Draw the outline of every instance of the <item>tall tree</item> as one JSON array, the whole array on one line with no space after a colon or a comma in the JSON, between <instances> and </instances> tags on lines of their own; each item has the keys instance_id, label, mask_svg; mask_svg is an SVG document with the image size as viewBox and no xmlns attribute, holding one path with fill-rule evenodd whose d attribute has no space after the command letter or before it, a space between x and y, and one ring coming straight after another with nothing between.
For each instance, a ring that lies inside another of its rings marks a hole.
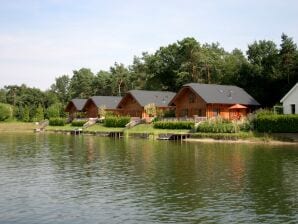
<instances>
[{"instance_id":1,"label":"tall tree","mask_svg":"<svg viewBox=\"0 0 298 224\"><path fill-rule=\"evenodd\" d=\"M60 76L55 79L55 83L51 86L51 90L55 93L56 93L61 103L62 103L65 105L70 99L70 92L69 94L70 86L70 79L68 75L63 75L61 76Z\"/></svg>"},{"instance_id":2,"label":"tall tree","mask_svg":"<svg viewBox=\"0 0 298 224\"><path fill-rule=\"evenodd\" d=\"M287 84L291 86L293 83L294 85L296 80L297 82L297 75L298 77L297 70L297 63L298 57L297 46L294 42L292 38L288 37L287 35L283 33L281 37L281 44L280 46L281 48L279 52L280 60L280 66L281 74L286 78L287 82Z\"/></svg>"},{"instance_id":3,"label":"tall tree","mask_svg":"<svg viewBox=\"0 0 298 224\"><path fill-rule=\"evenodd\" d=\"M114 94L120 96L122 95L127 91L130 89L134 88L133 87L129 82L130 74L129 70L122 64L115 63L114 66L110 67L110 71L112 75L113 85L113 92L117 94Z\"/></svg>"},{"instance_id":4,"label":"tall tree","mask_svg":"<svg viewBox=\"0 0 298 224\"><path fill-rule=\"evenodd\" d=\"M92 85L94 77L94 75L91 71L91 70L86 68L82 68L79 70L75 70L73 71L73 75L70 81L70 86L69 90L71 98L89 98L92 94L93 90L92 89Z\"/></svg>"}]
</instances>

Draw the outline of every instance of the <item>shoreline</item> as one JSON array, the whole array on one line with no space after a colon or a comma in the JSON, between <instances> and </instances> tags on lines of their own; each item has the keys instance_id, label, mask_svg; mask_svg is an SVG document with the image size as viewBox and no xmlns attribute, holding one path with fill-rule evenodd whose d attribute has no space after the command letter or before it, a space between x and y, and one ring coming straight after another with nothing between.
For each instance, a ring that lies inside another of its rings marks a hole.
<instances>
[{"instance_id":1,"label":"shoreline","mask_svg":"<svg viewBox=\"0 0 298 224\"><path fill-rule=\"evenodd\" d=\"M219 139L207 137L199 138L195 138L191 137L189 138L178 140L165 140L168 141L180 141L192 143L198 142L205 143L218 143L239 144L260 144L281 145L298 145L298 141L289 141L291 140L285 141L270 139L264 139L260 137L253 137L246 139L240 139L242 138L231 140L233 139ZM123 132L124 135L119 138L129 138L146 139L159 140L157 135L153 133L145 132L144 133L134 132L127 133ZM95 132L86 131L82 131L81 135L91 136L104 137L109 137L107 132L93 131ZM67 130L46 130L43 132L51 133L64 134L71 135L71 131ZM144 137L145 134L147 137ZM151 138L149 137L148 136L151 136Z\"/></svg>"},{"instance_id":2,"label":"shoreline","mask_svg":"<svg viewBox=\"0 0 298 224\"><path fill-rule=\"evenodd\" d=\"M254 139L248 140L243 139L233 140L216 139L208 138L200 138L202 139L194 138L187 138L189 139L185 139L182 141L193 143L197 142L206 143L220 143L239 144L261 144L280 145L298 145L298 142L283 141L273 140L267 140L269 141L261 140L252 140Z\"/></svg>"},{"instance_id":3,"label":"shoreline","mask_svg":"<svg viewBox=\"0 0 298 224\"><path fill-rule=\"evenodd\" d=\"M131 129L111 128L113 129L106 128L86 130L81 130L79 134L82 135L91 135L100 137L121 138L149 139L154 140L158 140L187 142L217 143L240 144L259 144L282 145L298 145L298 133L257 133L253 132L231 133L191 133L186 130L177 130L155 129L149 126L144 126L135 130ZM38 126L33 123L26 123L20 122L4 123L0 122L0 133L51 133L71 135L74 130L73 128L69 129L49 126L50 129L46 128L41 131L37 131ZM161 135L174 135L181 137L174 140L172 139L160 139ZM188 136L185 138L180 135Z\"/></svg>"}]
</instances>

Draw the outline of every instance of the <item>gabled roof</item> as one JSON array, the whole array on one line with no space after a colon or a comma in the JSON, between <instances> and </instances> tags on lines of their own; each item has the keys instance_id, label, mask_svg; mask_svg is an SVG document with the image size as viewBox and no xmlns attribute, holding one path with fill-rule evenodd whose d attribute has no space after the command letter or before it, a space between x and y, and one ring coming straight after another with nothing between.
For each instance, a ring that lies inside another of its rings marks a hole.
<instances>
[{"instance_id":1,"label":"gabled roof","mask_svg":"<svg viewBox=\"0 0 298 224\"><path fill-rule=\"evenodd\" d=\"M82 110L84 106L87 101L87 99L72 99L67 105L65 109L65 111L68 111L70 106L73 105L76 109L78 111L82 111Z\"/></svg>"},{"instance_id":2,"label":"gabled roof","mask_svg":"<svg viewBox=\"0 0 298 224\"><path fill-rule=\"evenodd\" d=\"M222 85L210 84L188 83L190 84L185 84L181 90L179 92L184 88L190 88L206 102L206 103L211 104L211 103L216 104L234 104L253 105L258 106L260 105L253 97L249 95L246 91L239 87L230 85Z\"/></svg>"},{"instance_id":3,"label":"gabled roof","mask_svg":"<svg viewBox=\"0 0 298 224\"><path fill-rule=\"evenodd\" d=\"M290 88L290 90L280 101L280 102L284 102L287 97L293 92L294 92L295 89L298 88L298 81L291 90Z\"/></svg>"},{"instance_id":4,"label":"gabled roof","mask_svg":"<svg viewBox=\"0 0 298 224\"><path fill-rule=\"evenodd\" d=\"M167 107L170 101L172 100L176 93L167 91L157 91L139 90L132 90L126 93L126 94L120 102L119 105L120 105L125 98L126 97L129 95L130 95L143 107L148 104L153 103L158 107Z\"/></svg>"},{"instance_id":5,"label":"gabled roof","mask_svg":"<svg viewBox=\"0 0 298 224\"><path fill-rule=\"evenodd\" d=\"M118 104L122 98L123 97L113 96L92 96L92 97L88 99L88 101L91 100L93 101L95 105L99 108L99 107L104 106L108 109L116 109L116 108Z\"/></svg>"}]
</instances>

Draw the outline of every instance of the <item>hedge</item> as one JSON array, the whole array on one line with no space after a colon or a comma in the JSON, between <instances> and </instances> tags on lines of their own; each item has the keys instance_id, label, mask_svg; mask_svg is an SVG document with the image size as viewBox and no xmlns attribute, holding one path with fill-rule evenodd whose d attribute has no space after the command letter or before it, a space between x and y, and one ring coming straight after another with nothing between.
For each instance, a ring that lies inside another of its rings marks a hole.
<instances>
[{"instance_id":1,"label":"hedge","mask_svg":"<svg viewBox=\"0 0 298 224\"><path fill-rule=\"evenodd\" d=\"M239 132L239 126L236 124L231 123L233 122L218 122L207 121L200 123L197 128L197 132L215 133L235 133Z\"/></svg>"},{"instance_id":2,"label":"hedge","mask_svg":"<svg viewBox=\"0 0 298 224\"><path fill-rule=\"evenodd\" d=\"M260 132L272 132L279 133L277 132L284 133L298 133L298 115L257 115L253 122L255 130L259 131Z\"/></svg>"},{"instance_id":3,"label":"hedge","mask_svg":"<svg viewBox=\"0 0 298 224\"><path fill-rule=\"evenodd\" d=\"M0 103L0 121L3 121L8 119L12 117L13 111L12 106L8 104Z\"/></svg>"},{"instance_id":4,"label":"hedge","mask_svg":"<svg viewBox=\"0 0 298 224\"><path fill-rule=\"evenodd\" d=\"M80 127L81 127L88 121L84 119L82 120L73 120L71 124L71 126Z\"/></svg>"},{"instance_id":5,"label":"hedge","mask_svg":"<svg viewBox=\"0 0 298 224\"><path fill-rule=\"evenodd\" d=\"M64 118L61 118L57 117L55 118L50 118L49 121L49 125L52 126L64 126L66 122Z\"/></svg>"},{"instance_id":6,"label":"hedge","mask_svg":"<svg viewBox=\"0 0 298 224\"><path fill-rule=\"evenodd\" d=\"M156 121L155 123L154 121L153 127L157 129L192 129L194 126L194 122L190 121Z\"/></svg>"},{"instance_id":7,"label":"hedge","mask_svg":"<svg viewBox=\"0 0 298 224\"><path fill-rule=\"evenodd\" d=\"M104 126L109 127L125 127L130 121L130 117L122 116L124 117L116 117L112 116L110 117L106 117L104 121Z\"/></svg>"}]
</instances>

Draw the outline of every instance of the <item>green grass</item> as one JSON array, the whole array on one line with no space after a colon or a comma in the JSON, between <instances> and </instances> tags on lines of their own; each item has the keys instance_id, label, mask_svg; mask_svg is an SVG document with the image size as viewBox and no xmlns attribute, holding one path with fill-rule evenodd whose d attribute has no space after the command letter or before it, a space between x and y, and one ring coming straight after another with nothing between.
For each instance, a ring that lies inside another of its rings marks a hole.
<instances>
[{"instance_id":1,"label":"green grass","mask_svg":"<svg viewBox=\"0 0 298 224\"><path fill-rule=\"evenodd\" d=\"M48 126L47 125L46 130L55 131L69 131L77 129L78 127L71 126L71 124L67 124L64 126Z\"/></svg>"},{"instance_id":2,"label":"green grass","mask_svg":"<svg viewBox=\"0 0 298 224\"><path fill-rule=\"evenodd\" d=\"M236 140L240 139L244 140L249 139L259 139L259 136L256 136L256 134L252 132L248 132L230 133L212 133L198 132L192 134L192 138L209 138L221 140Z\"/></svg>"},{"instance_id":3,"label":"green grass","mask_svg":"<svg viewBox=\"0 0 298 224\"><path fill-rule=\"evenodd\" d=\"M123 128L112 128L106 127L101 124L97 124L82 130L89 132L114 132L122 131L125 129ZM72 124L68 124L64 126L48 126L47 125L46 130L51 131L69 131L77 129L83 127L77 127L70 125Z\"/></svg>"},{"instance_id":4,"label":"green grass","mask_svg":"<svg viewBox=\"0 0 298 224\"><path fill-rule=\"evenodd\" d=\"M185 133L189 133L190 130L184 129L155 129L152 124L140 124L132 128L128 129L125 130L125 132L129 134L130 133L150 133L156 135L164 133L177 133L181 134Z\"/></svg>"},{"instance_id":5,"label":"green grass","mask_svg":"<svg viewBox=\"0 0 298 224\"><path fill-rule=\"evenodd\" d=\"M84 130L92 132L119 132L124 130L124 128L107 127L106 127L102 124L94 124L96 125L91 125L93 126L86 128L88 129L84 129Z\"/></svg>"},{"instance_id":6,"label":"green grass","mask_svg":"<svg viewBox=\"0 0 298 224\"><path fill-rule=\"evenodd\" d=\"M7 122L0 122L0 132L32 132L34 129L38 127L34 122L23 122L13 121L9 121Z\"/></svg>"}]
</instances>

